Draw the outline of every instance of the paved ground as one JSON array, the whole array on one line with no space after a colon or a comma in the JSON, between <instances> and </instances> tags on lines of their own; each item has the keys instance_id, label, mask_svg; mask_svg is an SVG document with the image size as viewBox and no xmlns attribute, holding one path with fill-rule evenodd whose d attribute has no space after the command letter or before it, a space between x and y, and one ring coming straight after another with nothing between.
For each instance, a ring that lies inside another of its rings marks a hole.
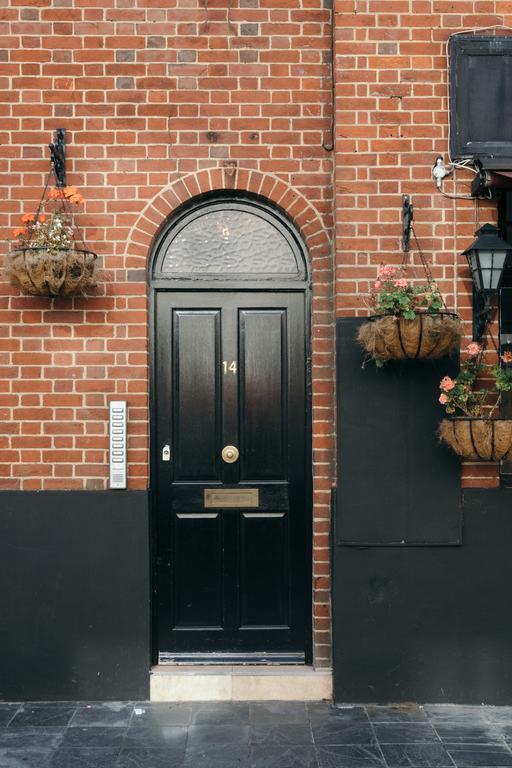
<instances>
[{"instance_id":1,"label":"paved ground","mask_svg":"<svg viewBox=\"0 0 512 768\"><path fill-rule=\"evenodd\" d=\"M177 768L512 768L512 708L470 707L445 705L407 706L351 706L336 708L320 703L313 704L269 702L265 703L235 703L159 704L137 703L101 704L92 703L0 704L0 768Z\"/></svg>"}]
</instances>

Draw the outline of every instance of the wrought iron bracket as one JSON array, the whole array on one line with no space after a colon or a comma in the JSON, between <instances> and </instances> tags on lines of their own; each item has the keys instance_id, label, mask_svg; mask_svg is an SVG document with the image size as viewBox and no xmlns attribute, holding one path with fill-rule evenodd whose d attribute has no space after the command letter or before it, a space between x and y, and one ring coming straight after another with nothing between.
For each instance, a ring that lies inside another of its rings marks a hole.
<instances>
[{"instance_id":1,"label":"wrought iron bracket","mask_svg":"<svg viewBox=\"0 0 512 768\"><path fill-rule=\"evenodd\" d=\"M61 128L55 130L53 143L49 144L49 146L51 157L51 162L55 175L57 183L57 187L66 187L66 130Z\"/></svg>"},{"instance_id":2,"label":"wrought iron bracket","mask_svg":"<svg viewBox=\"0 0 512 768\"><path fill-rule=\"evenodd\" d=\"M410 236L412 224L414 217L414 210L413 205L409 196L403 193L402 198L402 249L403 253L408 253L410 249Z\"/></svg>"},{"instance_id":3,"label":"wrought iron bracket","mask_svg":"<svg viewBox=\"0 0 512 768\"><path fill-rule=\"evenodd\" d=\"M493 313L493 308L491 305L491 299L489 295L478 292L473 285L473 321L472 325L473 335L472 334L473 341L481 341L486 331L487 326L491 322Z\"/></svg>"}]
</instances>

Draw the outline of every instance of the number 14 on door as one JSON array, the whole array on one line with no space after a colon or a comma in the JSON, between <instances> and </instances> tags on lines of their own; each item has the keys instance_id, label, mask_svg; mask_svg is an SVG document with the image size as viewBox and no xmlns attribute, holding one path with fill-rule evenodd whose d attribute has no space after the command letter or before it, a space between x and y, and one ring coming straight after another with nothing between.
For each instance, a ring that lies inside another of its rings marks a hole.
<instances>
[{"instance_id":1,"label":"number 14 on door","mask_svg":"<svg viewBox=\"0 0 512 768\"><path fill-rule=\"evenodd\" d=\"M234 361L223 361L222 365L223 367L223 372L226 376L229 372L236 376L237 372L237 362L233 360Z\"/></svg>"}]
</instances>

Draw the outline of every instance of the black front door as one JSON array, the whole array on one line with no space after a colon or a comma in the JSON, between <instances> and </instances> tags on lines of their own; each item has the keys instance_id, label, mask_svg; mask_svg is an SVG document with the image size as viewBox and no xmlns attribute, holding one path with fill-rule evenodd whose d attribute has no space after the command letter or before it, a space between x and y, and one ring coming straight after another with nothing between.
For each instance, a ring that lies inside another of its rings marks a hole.
<instances>
[{"instance_id":1,"label":"black front door","mask_svg":"<svg viewBox=\"0 0 512 768\"><path fill-rule=\"evenodd\" d=\"M200 292L194 293L156 293L156 385L155 389L157 512L156 539L157 561L158 649L166 655L211 652L249 654L272 653L302 657L308 644L309 590L309 540L307 518L305 293Z\"/></svg>"}]
</instances>

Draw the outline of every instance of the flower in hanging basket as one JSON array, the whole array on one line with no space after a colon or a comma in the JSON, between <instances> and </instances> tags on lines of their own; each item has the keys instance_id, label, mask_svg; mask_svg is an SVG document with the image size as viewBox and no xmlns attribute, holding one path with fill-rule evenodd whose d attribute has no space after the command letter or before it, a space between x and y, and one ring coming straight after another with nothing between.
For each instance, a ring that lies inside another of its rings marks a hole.
<instances>
[{"instance_id":1,"label":"flower in hanging basket","mask_svg":"<svg viewBox=\"0 0 512 768\"><path fill-rule=\"evenodd\" d=\"M461 331L460 320L456 315L445 310L443 300L435 283L428 274L427 283L417 284L408 278L405 266L381 265L369 298L369 305L373 313L367 322L360 327L357 340L379 367L389 360L418 359L437 359L450 353L460 343Z\"/></svg>"},{"instance_id":2,"label":"flower in hanging basket","mask_svg":"<svg viewBox=\"0 0 512 768\"><path fill-rule=\"evenodd\" d=\"M11 283L27 294L51 296L76 294L94 286L94 270L96 255L84 247L77 247L76 231L72 221L71 205L81 205L84 201L82 196L75 187L56 188L51 189L43 197L36 213L26 213L20 218L23 226L13 230L14 244L6 259L6 271Z\"/></svg>"},{"instance_id":3,"label":"flower in hanging basket","mask_svg":"<svg viewBox=\"0 0 512 768\"><path fill-rule=\"evenodd\" d=\"M479 344L472 342L466 349L467 357L461 365L459 374L454 380L445 375L440 383L439 401L444 407L450 418L443 419L439 427L439 438L449 445L459 456L470 461L498 461L507 457L512 450L512 419L502 419L494 415L499 405L501 393L512 390L512 353L506 351L501 357L502 364L490 365L483 362L484 351Z\"/></svg>"}]
</instances>

